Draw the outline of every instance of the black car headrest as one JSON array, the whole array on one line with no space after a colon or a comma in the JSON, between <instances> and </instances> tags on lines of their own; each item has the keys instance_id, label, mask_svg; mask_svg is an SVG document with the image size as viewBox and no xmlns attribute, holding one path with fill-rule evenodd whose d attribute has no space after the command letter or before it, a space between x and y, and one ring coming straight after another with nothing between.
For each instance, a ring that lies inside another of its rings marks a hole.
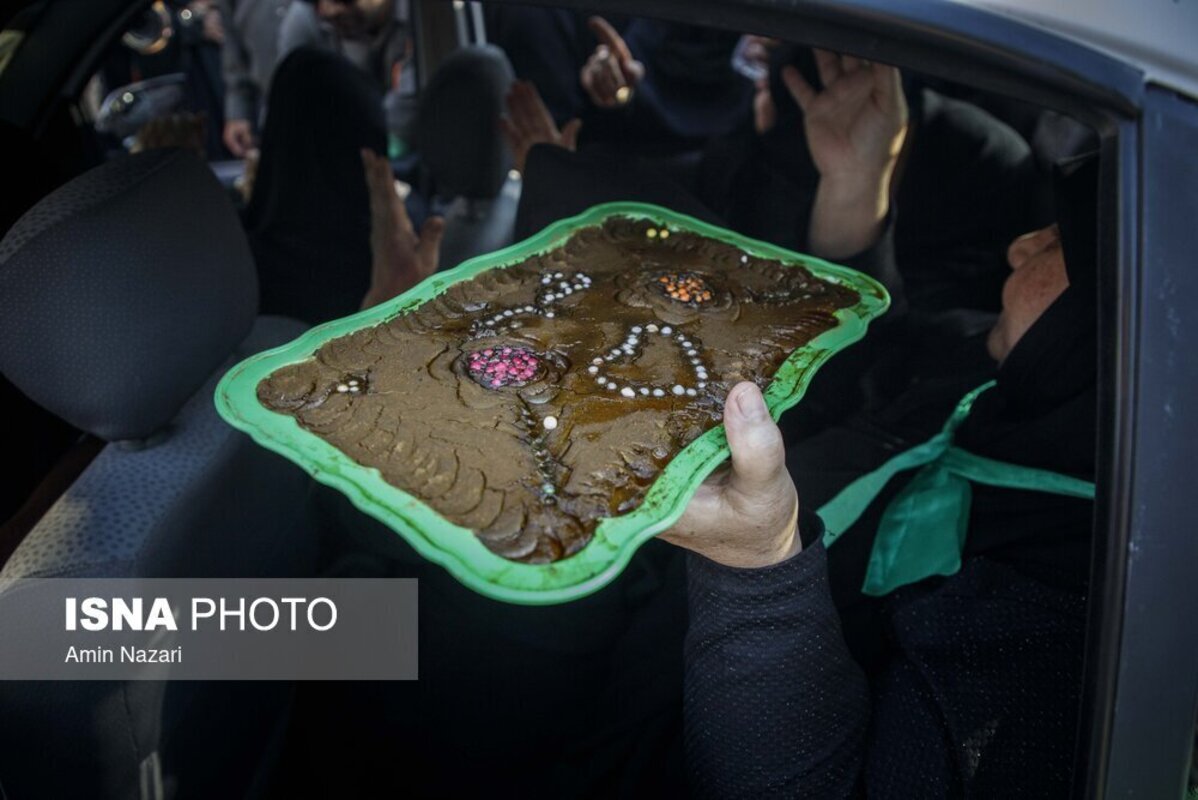
<instances>
[{"instance_id":1,"label":"black car headrest","mask_svg":"<svg viewBox=\"0 0 1198 800\"><path fill-rule=\"evenodd\" d=\"M499 128L498 120L505 110L505 96L513 80L513 71L504 53L494 46L474 46L453 51L438 67L421 97L414 134L415 144L432 175L439 195L447 199L461 196L470 199L491 199L499 193L510 167L510 157Z\"/></svg>"},{"instance_id":2,"label":"black car headrest","mask_svg":"<svg viewBox=\"0 0 1198 800\"><path fill-rule=\"evenodd\" d=\"M257 281L251 255L236 215L219 183L202 161L183 150L152 150L106 163L78 177L46 196L19 219L0 243L0 371L35 402L77 427L109 441L146 438L165 425L247 334L257 312Z\"/></svg>"}]
</instances>

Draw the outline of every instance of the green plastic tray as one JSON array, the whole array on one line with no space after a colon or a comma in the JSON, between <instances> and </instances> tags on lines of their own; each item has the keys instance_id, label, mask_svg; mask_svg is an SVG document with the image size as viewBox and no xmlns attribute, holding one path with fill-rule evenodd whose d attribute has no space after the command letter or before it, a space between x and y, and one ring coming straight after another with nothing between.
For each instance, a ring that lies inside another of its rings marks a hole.
<instances>
[{"instance_id":1,"label":"green plastic tray","mask_svg":"<svg viewBox=\"0 0 1198 800\"><path fill-rule=\"evenodd\" d=\"M359 465L326 441L300 427L294 417L269 410L257 401L257 384L279 368L305 360L329 340L369 327L423 304L456 283L493 268L511 265L561 244L579 228L599 224L612 215L652 221L676 231L692 231L733 245L750 254L806 267L814 275L854 290L860 297L858 304L835 312L840 324L788 356L764 394L774 419L801 399L814 372L832 355L864 336L868 323L887 309L890 300L882 285L859 272L754 240L655 205L622 202L598 205L573 218L561 220L527 240L491 254L473 258L450 270L435 274L407 292L379 306L315 327L290 343L254 356L233 367L218 384L214 398L221 417L262 445L296 462L321 482L340 490L362 511L391 527L424 557L440 565L470 588L493 599L522 604L555 604L575 600L601 588L619 575L639 546L675 522L700 483L729 455L723 425L709 430L680 452L665 468L635 511L600 522L591 541L577 554L550 564L532 565L510 561L487 550L471 530L453 524L417 498L385 482L377 470Z\"/></svg>"}]
</instances>

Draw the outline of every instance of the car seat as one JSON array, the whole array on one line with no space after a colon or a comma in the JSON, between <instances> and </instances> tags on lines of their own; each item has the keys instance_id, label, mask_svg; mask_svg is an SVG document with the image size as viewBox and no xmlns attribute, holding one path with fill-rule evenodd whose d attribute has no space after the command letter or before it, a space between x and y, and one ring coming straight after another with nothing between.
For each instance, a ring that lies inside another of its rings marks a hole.
<instances>
[{"instance_id":1,"label":"car seat","mask_svg":"<svg viewBox=\"0 0 1198 800\"><path fill-rule=\"evenodd\" d=\"M433 183L437 200L444 204L445 232L441 248L440 265L448 269L471 257L497 250L511 243L520 193L520 177L509 174L511 159L497 123L505 108L505 96L515 76L504 52L493 46L472 46L455 50L440 64L420 98L413 140Z\"/></svg>"},{"instance_id":2,"label":"car seat","mask_svg":"<svg viewBox=\"0 0 1198 800\"><path fill-rule=\"evenodd\" d=\"M0 244L0 372L33 402L106 444L25 536L0 571L0 579L63 577L302 577L315 573L315 532L304 511L309 480L302 471L224 424L213 408L215 381L237 360L294 338L305 326L292 320L257 316L257 277L244 233L219 183L200 159L182 150L152 150L97 166L46 196L17 222ZM190 682L0 682L0 773L10 797L249 797L260 789L286 721L292 690L288 683Z\"/></svg>"}]
</instances>

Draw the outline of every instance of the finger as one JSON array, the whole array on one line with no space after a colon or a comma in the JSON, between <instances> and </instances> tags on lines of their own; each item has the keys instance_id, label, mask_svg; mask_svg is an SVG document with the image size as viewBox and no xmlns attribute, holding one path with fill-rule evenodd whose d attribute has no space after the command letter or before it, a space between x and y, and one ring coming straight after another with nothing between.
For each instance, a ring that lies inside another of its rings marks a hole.
<instances>
[{"instance_id":1,"label":"finger","mask_svg":"<svg viewBox=\"0 0 1198 800\"><path fill-rule=\"evenodd\" d=\"M363 166L363 172L367 185L370 202L373 210L377 201L377 188L376 171L374 161L374 153L367 148L360 148L360 156Z\"/></svg>"},{"instance_id":2,"label":"finger","mask_svg":"<svg viewBox=\"0 0 1198 800\"><path fill-rule=\"evenodd\" d=\"M419 260L421 277L426 277L436 271L439 259L439 253L445 229L444 219L440 216L429 216L421 227L417 249Z\"/></svg>"},{"instance_id":3,"label":"finger","mask_svg":"<svg viewBox=\"0 0 1198 800\"><path fill-rule=\"evenodd\" d=\"M839 56L832 52L820 49L814 49L814 55L820 80L825 88L829 87L841 75L841 68Z\"/></svg>"},{"instance_id":4,"label":"finger","mask_svg":"<svg viewBox=\"0 0 1198 800\"><path fill-rule=\"evenodd\" d=\"M522 136L525 123L523 117L523 108L520 93L518 86L514 84L509 92L507 99L507 114L501 118L507 120L507 127L512 133L518 137Z\"/></svg>"},{"instance_id":5,"label":"finger","mask_svg":"<svg viewBox=\"0 0 1198 800\"><path fill-rule=\"evenodd\" d=\"M537 124L541 129L547 132L551 132L556 131L556 125L548 109L534 84L528 82L528 96L530 105Z\"/></svg>"},{"instance_id":6,"label":"finger","mask_svg":"<svg viewBox=\"0 0 1198 800\"><path fill-rule=\"evenodd\" d=\"M824 94L830 97L833 104L841 108L855 107L867 100L874 90L874 80L870 71L858 71L853 73L843 73L832 86L827 88Z\"/></svg>"},{"instance_id":7,"label":"finger","mask_svg":"<svg viewBox=\"0 0 1198 800\"><path fill-rule=\"evenodd\" d=\"M817 93L803 77L797 68L788 65L782 69L782 79L789 93L803 111L807 112L811 103L817 98Z\"/></svg>"},{"instance_id":8,"label":"finger","mask_svg":"<svg viewBox=\"0 0 1198 800\"><path fill-rule=\"evenodd\" d=\"M521 131L525 138L543 138L552 128L552 119L533 84L527 81L522 81L518 92Z\"/></svg>"},{"instance_id":9,"label":"finger","mask_svg":"<svg viewBox=\"0 0 1198 800\"><path fill-rule=\"evenodd\" d=\"M900 70L892 66L874 65L873 69L875 90L879 99L879 104L885 109L900 114L905 122L907 114L907 109Z\"/></svg>"},{"instance_id":10,"label":"finger","mask_svg":"<svg viewBox=\"0 0 1198 800\"><path fill-rule=\"evenodd\" d=\"M616 90L616 83L612 80L611 65L617 62L606 45L600 45L588 60L582 72L582 84L591 100L597 105L604 108L610 108L616 104L615 94Z\"/></svg>"},{"instance_id":11,"label":"finger","mask_svg":"<svg viewBox=\"0 0 1198 800\"><path fill-rule=\"evenodd\" d=\"M519 160L521 138L518 131L510 118L506 116L500 116L498 121L501 133L514 159Z\"/></svg>"},{"instance_id":12,"label":"finger","mask_svg":"<svg viewBox=\"0 0 1198 800\"><path fill-rule=\"evenodd\" d=\"M622 67L621 62L613 58L603 60L602 64L605 71L616 88L627 85L627 80Z\"/></svg>"},{"instance_id":13,"label":"finger","mask_svg":"<svg viewBox=\"0 0 1198 800\"><path fill-rule=\"evenodd\" d=\"M633 61L632 55L625 41L610 23L600 16L593 16L588 19L588 25L602 45L606 45L615 56L622 62Z\"/></svg>"},{"instance_id":14,"label":"finger","mask_svg":"<svg viewBox=\"0 0 1198 800\"><path fill-rule=\"evenodd\" d=\"M572 151L576 150L578 137L582 124L581 119L575 118L569 121L563 126L561 136L561 143L564 148Z\"/></svg>"},{"instance_id":15,"label":"finger","mask_svg":"<svg viewBox=\"0 0 1198 800\"><path fill-rule=\"evenodd\" d=\"M608 59L603 62L603 66L605 74L605 84L609 87L608 96L614 101L619 102L621 95L620 90L627 87L628 83L619 62L614 59ZM625 98L628 92L625 92Z\"/></svg>"},{"instance_id":16,"label":"finger","mask_svg":"<svg viewBox=\"0 0 1198 800\"><path fill-rule=\"evenodd\" d=\"M725 406L724 420L732 461L731 484L736 490L745 495L770 493L777 488L780 479L786 477L785 450L781 433L771 417L759 389L753 383L741 382L730 391Z\"/></svg>"},{"instance_id":17,"label":"finger","mask_svg":"<svg viewBox=\"0 0 1198 800\"><path fill-rule=\"evenodd\" d=\"M592 79L591 88L592 99L602 107L612 107L615 103L616 85L608 64L613 63L610 58L602 61L597 61L591 74Z\"/></svg>"},{"instance_id":18,"label":"finger","mask_svg":"<svg viewBox=\"0 0 1198 800\"><path fill-rule=\"evenodd\" d=\"M522 133L527 125L526 102L523 81L517 81L512 84L507 97L508 114L514 129Z\"/></svg>"},{"instance_id":19,"label":"finger","mask_svg":"<svg viewBox=\"0 0 1198 800\"><path fill-rule=\"evenodd\" d=\"M754 126L757 133L762 134L772 130L776 122L776 107L773 101L771 92L767 79L762 79L757 82L753 102Z\"/></svg>"},{"instance_id":20,"label":"finger","mask_svg":"<svg viewBox=\"0 0 1198 800\"><path fill-rule=\"evenodd\" d=\"M389 166L383 159L368 148L365 155L367 185L371 215L379 232L385 231L388 227L395 224L394 211L392 207L392 200L388 193L392 191Z\"/></svg>"},{"instance_id":21,"label":"finger","mask_svg":"<svg viewBox=\"0 0 1198 800\"><path fill-rule=\"evenodd\" d=\"M368 149L367 152L370 187L373 197L380 202L380 209L387 210L390 199L387 192L390 187L389 174L389 168L385 160L377 154Z\"/></svg>"},{"instance_id":22,"label":"finger","mask_svg":"<svg viewBox=\"0 0 1198 800\"><path fill-rule=\"evenodd\" d=\"M245 149L242 144L237 134L236 129L229 129L223 138L225 144L233 155L239 158L244 157L245 153Z\"/></svg>"},{"instance_id":23,"label":"finger","mask_svg":"<svg viewBox=\"0 0 1198 800\"><path fill-rule=\"evenodd\" d=\"M860 58L848 55L841 56L842 73L849 74L855 72L862 68L864 62Z\"/></svg>"},{"instance_id":24,"label":"finger","mask_svg":"<svg viewBox=\"0 0 1198 800\"><path fill-rule=\"evenodd\" d=\"M395 179L388 162L384 167L385 175L380 178L386 182L386 190L388 194L388 199L394 221L398 228L410 239L415 239L416 235L414 227L406 209L406 204L399 194Z\"/></svg>"},{"instance_id":25,"label":"finger","mask_svg":"<svg viewBox=\"0 0 1198 800\"><path fill-rule=\"evenodd\" d=\"M405 205L396 192L395 180L390 163L386 158L366 148L365 156L371 163L371 196L377 200L379 209L384 216L388 216L399 232L411 238L415 237L414 229L407 214Z\"/></svg>"}]
</instances>

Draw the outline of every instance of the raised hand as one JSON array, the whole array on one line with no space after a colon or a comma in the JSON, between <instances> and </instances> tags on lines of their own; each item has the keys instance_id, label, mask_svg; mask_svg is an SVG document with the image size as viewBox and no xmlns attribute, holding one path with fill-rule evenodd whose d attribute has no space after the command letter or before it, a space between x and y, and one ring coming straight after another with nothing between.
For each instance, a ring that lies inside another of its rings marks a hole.
<instances>
[{"instance_id":1,"label":"raised hand","mask_svg":"<svg viewBox=\"0 0 1198 800\"><path fill-rule=\"evenodd\" d=\"M821 176L832 178L858 178L877 175L897 160L907 130L908 114L899 72L896 68L816 49L814 53L824 89L818 92L806 82L799 71L792 66L785 67L782 76L789 91L802 110L809 149Z\"/></svg>"},{"instance_id":2,"label":"raised hand","mask_svg":"<svg viewBox=\"0 0 1198 800\"><path fill-rule=\"evenodd\" d=\"M571 119L559 131L534 85L527 81L515 81L506 96L507 115L500 119L501 130L511 151L515 168L523 174L528 151L533 145L543 143L554 145L573 151L576 147L581 123L580 119Z\"/></svg>"},{"instance_id":3,"label":"raised hand","mask_svg":"<svg viewBox=\"0 0 1198 800\"><path fill-rule=\"evenodd\" d=\"M731 468L711 476L701 485L676 524L659 536L665 540L728 566L746 568L771 566L798 552L802 545L797 532L798 499L796 490L785 465L785 453L781 433L771 418L760 392L753 383L743 382L733 387L728 394L724 414L724 422L731 454Z\"/></svg>"},{"instance_id":4,"label":"raised hand","mask_svg":"<svg viewBox=\"0 0 1198 800\"><path fill-rule=\"evenodd\" d=\"M890 185L908 129L908 111L897 68L820 50L814 51L823 91L815 91L794 67L786 67L781 75L789 91L803 112L808 147L821 178L812 220L811 246L819 255L842 257L854 254L874 243L889 207Z\"/></svg>"},{"instance_id":5,"label":"raised hand","mask_svg":"<svg viewBox=\"0 0 1198 800\"><path fill-rule=\"evenodd\" d=\"M580 71L580 83L592 102L600 108L613 108L626 104L631 98L636 86L644 75L644 66L634 58L626 43L616 30L603 17L593 16L588 19L588 25L599 40L599 44Z\"/></svg>"},{"instance_id":6,"label":"raised hand","mask_svg":"<svg viewBox=\"0 0 1198 800\"><path fill-rule=\"evenodd\" d=\"M442 217L428 217L417 236L406 210L405 205L397 190L390 164L387 159L365 147L360 151L370 200L372 265L371 285L361 305L364 310L396 296L435 272L437 268L444 225Z\"/></svg>"}]
</instances>

